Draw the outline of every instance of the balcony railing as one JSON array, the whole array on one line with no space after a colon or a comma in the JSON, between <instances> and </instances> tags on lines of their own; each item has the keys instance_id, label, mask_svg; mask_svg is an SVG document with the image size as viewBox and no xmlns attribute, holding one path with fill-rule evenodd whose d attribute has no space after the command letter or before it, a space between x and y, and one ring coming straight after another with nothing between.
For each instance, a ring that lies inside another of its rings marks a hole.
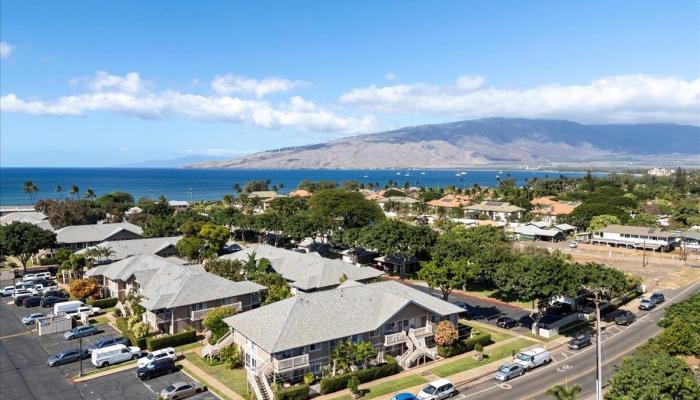
<instances>
[{"instance_id":1,"label":"balcony railing","mask_svg":"<svg viewBox=\"0 0 700 400\"><path fill-rule=\"evenodd\" d=\"M413 333L416 337L424 337L433 335L433 329L432 325L425 325L427 326L412 329Z\"/></svg>"},{"instance_id":2,"label":"balcony railing","mask_svg":"<svg viewBox=\"0 0 700 400\"><path fill-rule=\"evenodd\" d=\"M152 325L157 325L157 324L170 322L170 315L168 314L160 314L150 313L150 312L145 314L147 322Z\"/></svg>"},{"instance_id":3,"label":"balcony railing","mask_svg":"<svg viewBox=\"0 0 700 400\"><path fill-rule=\"evenodd\" d=\"M280 373L300 368L309 367L309 357L307 353L302 355L281 360L275 359L272 360L272 365L274 373Z\"/></svg>"},{"instance_id":4,"label":"balcony railing","mask_svg":"<svg viewBox=\"0 0 700 400\"><path fill-rule=\"evenodd\" d=\"M219 308L217 307L210 308L191 311L191 315L190 319L193 321L203 320L208 312L214 309ZM242 311L242 302L237 302L235 303L222 306L225 307L232 307L238 312Z\"/></svg>"},{"instance_id":5,"label":"balcony railing","mask_svg":"<svg viewBox=\"0 0 700 400\"><path fill-rule=\"evenodd\" d=\"M402 331L401 332L390 334L385 335L384 344L385 346L389 346L401 343L404 343L406 340L406 332Z\"/></svg>"}]
</instances>

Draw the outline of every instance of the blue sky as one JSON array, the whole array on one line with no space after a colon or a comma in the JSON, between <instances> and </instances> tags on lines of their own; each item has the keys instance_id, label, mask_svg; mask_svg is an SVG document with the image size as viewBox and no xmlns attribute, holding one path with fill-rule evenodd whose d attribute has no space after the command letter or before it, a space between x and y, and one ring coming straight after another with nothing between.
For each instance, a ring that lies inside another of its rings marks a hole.
<instances>
[{"instance_id":1,"label":"blue sky","mask_svg":"<svg viewBox=\"0 0 700 400\"><path fill-rule=\"evenodd\" d=\"M183 2L161 1L70 1L5 1L0 4L0 95L0 166L109 166L202 154L230 156L278 147L300 145L409 125L493 116L572 119L584 122L668 122L700 124L700 7L698 1L580 1L467 1L416 2L406 1Z\"/></svg>"}]
</instances>

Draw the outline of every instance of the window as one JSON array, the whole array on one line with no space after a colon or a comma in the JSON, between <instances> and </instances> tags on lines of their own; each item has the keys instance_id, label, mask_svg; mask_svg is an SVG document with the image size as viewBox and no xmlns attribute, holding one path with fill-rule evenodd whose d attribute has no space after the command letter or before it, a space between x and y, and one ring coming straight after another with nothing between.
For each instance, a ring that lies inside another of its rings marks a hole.
<instances>
[{"instance_id":1,"label":"window","mask_svg":"<svg viewBox=\"0 0 700 400\"><path fill-rule=\"evenodd\" d=\"M331 349L335 348L337 344L337 341L338 340L334 339L329 342L330 346Z\"/></svg>"},{"instance_id":2,"label":"window","mask_svg":"<svg viewBox=\"0 0 700 400\"><path fill-rule=\"evenodd\" d=\"M234 299L232 298L227 298L222 300L222 305L229 305L234 303Z\"/></svg>"},{"instance_id":3,"label":"window","mask_svg":"<svg viewBox=\"0 0 700 400\"><path fill-rule=\"evenodd\" d=\"M320 343L316 343L308 346L308 352L310 352L317 351L321 349L321 347Z\"/></svg>"},{"instance_id":4,"label":"window","mask_svg":"<svg viewBox=\"0 0 700 400\"><path fill-rule=\"evenodd\" d=\"M351 335L351 340L353 343L357 343L363 340L363 335L361 334Z\"/></svg>"},{"instance_id":5,"label":"window","mask_svg":"<svg viewBox=\"0 0 700 400\"><path fill-rule=\"evenodd\" d=\"M370 338L376 337L380 335L380 329L376 329L376 330L370 332L369 335Z\"/></svg>"}]
</instances>

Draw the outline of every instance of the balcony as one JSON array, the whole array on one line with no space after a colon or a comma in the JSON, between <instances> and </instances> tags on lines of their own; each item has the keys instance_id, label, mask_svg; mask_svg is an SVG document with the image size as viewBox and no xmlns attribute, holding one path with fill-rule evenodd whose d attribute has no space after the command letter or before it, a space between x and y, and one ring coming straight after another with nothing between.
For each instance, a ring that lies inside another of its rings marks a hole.
<instances>
[{"instance_id":1,"label":"balcony","mask_svg":"<svg viewBox=\"0 0 700 400\"><path fill-rule=\"evenodd\" d=\"M414 336L418 338L431 336L434 334L433 330L433 326L429 324L424 327L416 328L412 329L413 333Z\"/></svg>"},{"instance_id":2,"label":"balcony","mask_svg":"<svg viewBox=\"0 0 700 400\"><path fill-rule=\"evenodd\" d=\"M155 314L151 312L146 312L145 315L147 323L153 326L155 326L162 323L167 323L171 322L170 313L165 313Z\"/></svg>"},{"instance_id":3,"label":"balcony","mask_svg":"<svg viewBox=\"0 0 700 400\"><path fill-rule=\"evenodd\" d=\"M197 310L192 310L190 318L192 322L193 321L203 320L208 312L219 307L214 307L212 308L203 309ZM240 302L229 304L222 307L232 307L238 312L242 311L242 303Z\"/></svg>"},{"instance_id":4,"label":"balcony","mask_svg":"<svg viewBox=\"0 0 700 400\"><path fill-rule=\"evenodd\" d=\"M274 373L280 373L290 371L295 369L304 368L309 366L309 358L308 354L304 354L299 356L283 359L282 360L274 359L272 361L272 365Z\"/></svg>"},{"instance_id":5,"label":"balcony","mask_svg":"<svg viewBox=\"0 0 700 400\"><path fill-rule=\"evenodd\" d=\"M390 346L398 344L403 343L406 341L406 332L402 331L399 332L385 335L384 340L384 346Z\"/></svg>"}]
</instances>

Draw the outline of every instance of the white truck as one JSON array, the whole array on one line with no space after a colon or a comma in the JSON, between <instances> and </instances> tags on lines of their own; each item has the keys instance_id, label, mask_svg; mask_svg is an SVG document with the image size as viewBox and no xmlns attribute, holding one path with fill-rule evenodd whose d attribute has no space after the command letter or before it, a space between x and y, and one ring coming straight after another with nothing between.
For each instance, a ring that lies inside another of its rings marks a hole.
<instances>
[{"instance_id":1,"label":"white truck","mask_svg":"<svg viewBox=\"0 0 700 400\"><path fill-rule=\"evenodd\" d=\"M58 315L72 313L76 311L80 308L85 306L84 302L77 300L73 300L71 301L67 301L54 304L54 315Z\"/></svg>"},{"instance_id":2,"label":"white truck","mask_svg":"<svg viewBox=\"0 0 700 400\"><path fill-rule=\"evenodd\" d=\"M541 365L547 364L551 361L551 357L549 352L543 348L536 348L521 352L516 355L514 362L520 365L527 371L528 371Z\"/></svg>"},{"instance_id":3,"label":"white truck","mask_svg":"<svg viewBox=\"0 0 700 400\"><path fill-rule=\"evenodd\" d=\"M128 347L122 344L115 345L95 350L91 352L91 361L94 366L100 368L119 363L133 359L134 360L138 359L141 354L141 348L133 346Z\"/></svg>"}]
</instances>

